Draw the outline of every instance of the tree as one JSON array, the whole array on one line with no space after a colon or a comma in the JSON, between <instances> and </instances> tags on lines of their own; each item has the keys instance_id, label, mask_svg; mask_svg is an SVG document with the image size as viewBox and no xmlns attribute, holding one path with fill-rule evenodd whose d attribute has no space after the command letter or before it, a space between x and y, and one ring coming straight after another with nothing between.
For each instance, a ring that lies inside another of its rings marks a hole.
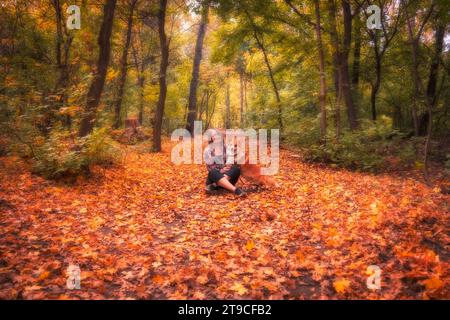
<instances>
[{"instance_id":1,"label":"tree","mask_svg":"<svg viewBox=\"0 0 450 320\"><path fill-rule=\"evenodd\" d=\"M165 22L167 6L167 0L159 0L159 7L157 16L158 24L158 29L160 45L161 57L159 75L159 96L155 114L154 118L153 139L153 152L161 152L161 137L162 123L164 112L165 103L167 92L167 87L166 78L167 70L169 62L169 43L165 31Z\"/></svg>"},{"instance_id":2,"label":"tree","mask_svg":"<svg viewBox=\"0 0 450 320\"><path fill-rule=\"evenodd\" d=\"M341 86L342 78L342 73L340 53L340 43L337 29L336 20L336 8L334 0L329 0L327 6L329 17L329 23L330 27L329 33L333 49L333 71L334 75L335 97L335 108L334 112L335 132L336 137L340 136L341 127L340 112L341 114L340 107L342 96L342 84Z\"/></svg>"},{"instance_id":3,"label":"tree","mask_svg":"<svg viewBox=\"0 0 450 320\"><path fill-rule=\"evenodd\" d=\"M57 93L58 101L60 108L65 106L67 99L67 88L69 84L69 56L71 45L73 40L73 36L69 34L65 25L63 22L63 17L61 5L59 0L53 0L52 2L55 12L57 34L56 41L56 65L59 72L59 76L56 85L55 90ZM66 125L70 126L71 121L69 115L67 115L65 121Z\"/></svg>"},{"instance_id":4,"label":"tree","mask_svg":"<svg viewBox=\"0 0 450 320\"><path fill-rule=\"evenodd\" d=\"M425 11L417 33L414 29L414 26L408 8L409 4L407 0L403 0L402 3L405 11L407 23L409 43L411 47L412 59L412 64L411 69L414 85L414 90L412 110L413 114L414 128L415 135L419 136L419 121L417 109L418 102L419 103L423 97L425 103L428 116L427 135L424 154L424 176L426 181L429 182L428 169L428 157L430 146L430 142L432 131L432 106L433 102L429 95L424 92L424 85L419 71L420 51L419 49L420 39L426 25L434 11L435 7L435 1L433 0L430 5Z\"/></svg>"},{"instance_id":5,"label":"tree","mask_svg":"<svg viewBox=\"0 0 450 320\"><path fill-rule=\"evenodd\" d=\"M205 36L208 20L209 5L209 1L203 1L201 12L201 19L198 31L194 57L193 63L192 76L189 93L189 97L188 112L186 128L188 130L193 134L194 126L194 122L197 117L197 89L199 81L199 73L200 65L202 57L203 41Z\"/></svg>"},{"instance_id":6,"label":"tree","mask_svg":"<svg viewBox=\"0 0 450 320\"><path fill-rule=\"evenodd\" d=\"M118 129L121 124L121 109L124 92L124 89L127 77L128 67L128 55L132 38L133 23L134 11L137 4L138 0L130 0L128 3L128 14L126 31L125 36L125 43L123 48L122 55L120 61L120 71L118 85L118 91L116 99L114 103L114 112L115 110L113 128Z\"/></svg>"},{"instance_id":7,"label":"tree","mask_svg":"<svg viewBox=\"0 0 450 320\"><path fill-rule=\"evenodd\" d=\"M432 109L434 109L437 103L438 99L438 93L437 86L439 70L441 65L441 58L443 50L445 31L446 26L441 16L438 11L434 20L434 48L431 58L430 69L427 86L426 93L427 97ZM419 129L419 134L422 135L426 134L429 122L428 113L422 114L420 118Z\"/></svg>"},{"instance_id":8,"label":"tree","mask_svg":"<svg viewBox=\"0 0 450 320\"><path fill-rule=\"evenodd\" d=\"M278 124L281 132L282 128L283 130L282 109L281 100L278 87L275 80L273 70L269 60L266 48L264 43L264 39L263 34L259 32L258 27L249 12L245 7L244 11L251 25L253 32L253 36L256 42L258 47L261 51L263 55L270 79L276 99L278 111Z\"/></svg>"},{"instance_id":9,"label":"tree","mask_svg":"<svg viewBox=\"0 0 450 320\"><path fill-rule=\"evenodd\" d=\"M320 110L321 117L320 118L320 125L321 135L324 139L326 135L326 128L327 124L326 115L326 89L325 66L325 57L323 48L321 31L320 10L319 0L314 0L315 11L316 19L316 24L315 28L317 40L317 45L319 56L319 61L320 83L320 92L319 96Z\"/></svg>"},{"instance_id":10,"label":"tree","mask_svg":"<svg viewBox=\"0 0 450 320\"><path fill-rule=\"evenodd\" d=\"M423 33L425 26L432 14L435 6L434 1L432 1L430 6L423 15L422 21L420 21L418 30L416 31L414 27L414 23L409 11L410 2L406 0L402 0L402 5L406 16L408 35L408 40L411 47L412 61L411 70L414 86L412 109L412 115L415 135L419 136L419 128L418 105L422 97L424 97L424 88L423 81L421 77L419 69L420 59L420 39ZM431 114L431 103L425 94L425 102L429 111L429 117ZM428 121L431 123L431 116Z\"/></svg>"},{"instance_id":11,"label":"tree","mask_svg":"<svg viewBox=\"0 0 450 320\"><path fill-rule=\"evenodd\" d=\"M82 117L78 136L83 137L91 133L93 129L95 118L96 120L96 112L99 104L103 89L110 58L110 41L116 4L116 0L108 0L104 6L103 15L103 20L98 39L98 43L100 50L93 79L87 95L87 100L83 116Z\"/></svg>"},{"instance_id":12,"label":"tree","mask_svg":"<svg viewBox=\"0 0 450 320\"><path fill-rule=\"evenodd\" d=\"M378 35L378 29L367 29L367 31L373 44L372 49L373 47L375 62L375 79L371 83L371 96L370 94L372 120L374 121L377 119L376 98L381 85L382 61L387 49L397 32L400 19L401 19L401 11L398 7L398 12L396 17L391 24L390 32L386 25L385 16L382 10L386 7L392 6L392 9L395 5L395 1L379 1L378 5L381 9L381 20L382 34L380 38ZM366 19L368 16L366 12Z\"/></svg>"},{"instance_id":13,"label":"tree","mask_svg":"<svg viewBox=\"0 0 450 320\"><path fill-rule=\"evenodd\" d=\"M349 73L348 60L351 44L352 20L352 16L350 4L349 0L342 0L343 22L344 26L342 50L339 55L341 71L341 76L340 83L342 92L345 102L347 111L347 115L350 128L352 130L356 129L358 125L357 116L356 106L354 105Z\"/></svg>"},{"instance_id":14,"label":"tree","mask_svg":"<svg viewBox=\"0 0 450 320\"><path fill-rule=\"evenodd\" d=\"M229 81L227 81L225 95L225 104L226 108L225 123L225 127L226 129L230 129L231 127L231 118L230 99L230 86Z\"/></svg>"}]
</instances>

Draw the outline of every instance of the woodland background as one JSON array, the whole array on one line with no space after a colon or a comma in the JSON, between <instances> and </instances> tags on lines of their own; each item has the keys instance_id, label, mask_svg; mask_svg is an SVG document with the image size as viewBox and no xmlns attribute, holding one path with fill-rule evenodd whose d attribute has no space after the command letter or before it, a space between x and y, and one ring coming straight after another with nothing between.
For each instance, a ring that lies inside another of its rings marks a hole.
<instances>
[{"instance_id":1,"label":"woodland background","mask_svg":"<svg viewBox=\"0 0 450 320\"><path fill-rule=\"evenodd\" d=\"M205 127L280 128L285 145L302 147L307 159L355 169L378 170L389 164L424 167L426 154L448 168L448 72L448 1L374 1L382 10L382 30L366 28L368 1L138 1L3 1L1 8L1 61L0 96L2 139L1 154L11 153L34 158L36 171L47 175L74 174L96 161L95 154L102 154L106 158L115 153L103 139L122 137L126 119L131 119L130 125L142 124L140 135L130 133L121 139L127 142L149 141L149 150L160 150L160 137L180 127L190 128L194 120L202 120ZM81 30L68 30L66 8L73 4L81 6Z\"/></svg>"}]
</instances>

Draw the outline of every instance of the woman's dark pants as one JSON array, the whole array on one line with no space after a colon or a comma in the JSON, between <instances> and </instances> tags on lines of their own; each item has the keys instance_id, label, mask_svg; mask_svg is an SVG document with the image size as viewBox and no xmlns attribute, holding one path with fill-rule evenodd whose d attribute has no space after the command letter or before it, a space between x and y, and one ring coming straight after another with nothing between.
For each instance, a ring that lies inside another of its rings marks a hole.
<instances>
[{"instance_id":1,"label":"woman's dark pants","mask_svg":"<svg viewBox=\"0 0 450 320\"><path fill-rule=\"evenodd\" d=\"M218 169L214 169L210 171L209 171L206 183L206 185L209 185L213 183L217 183L219 180L223 178L225 174L229 177L230 177L230 183L234 185L237 183L240 175L240 168L237 166L232 166L229 170L224 173L221 173Z\"/></svg>"}]
</instances>

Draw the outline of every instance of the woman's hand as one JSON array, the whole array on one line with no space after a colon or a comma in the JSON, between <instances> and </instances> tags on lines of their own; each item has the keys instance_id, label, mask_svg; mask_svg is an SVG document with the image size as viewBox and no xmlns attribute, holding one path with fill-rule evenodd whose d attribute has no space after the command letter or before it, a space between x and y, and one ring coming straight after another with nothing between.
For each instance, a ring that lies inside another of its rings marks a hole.
<instances>
[{"instance_id":1,"label":"woman's hand","mask_svg":"<svg viewBox=\"0 0 450 320\"><path fill-rule=\"evenodd\" d=\"M224 173L228 171L231 167L231 165L226 165L219 171L222 173Z\"/></svg>"}]
</instances>

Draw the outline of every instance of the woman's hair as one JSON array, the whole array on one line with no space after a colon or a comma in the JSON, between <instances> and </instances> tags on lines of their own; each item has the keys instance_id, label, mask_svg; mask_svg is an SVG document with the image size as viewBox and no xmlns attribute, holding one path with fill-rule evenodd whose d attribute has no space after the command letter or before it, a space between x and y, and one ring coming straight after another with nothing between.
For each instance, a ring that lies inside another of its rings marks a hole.
<instances>
[{"instance_id":1,"label":"woman's hair","mask_svg":"<svg viewBox=\"0 0 450 320\"><path fill-rule=\"evenodd\" d=\"M214 137L219 134L219 135L221 134L218 130L214 129L209 129L208 131L209 133L207 142L209 143L207 144L211 144L214 140Z\"/></svg>"}]
</instances>

